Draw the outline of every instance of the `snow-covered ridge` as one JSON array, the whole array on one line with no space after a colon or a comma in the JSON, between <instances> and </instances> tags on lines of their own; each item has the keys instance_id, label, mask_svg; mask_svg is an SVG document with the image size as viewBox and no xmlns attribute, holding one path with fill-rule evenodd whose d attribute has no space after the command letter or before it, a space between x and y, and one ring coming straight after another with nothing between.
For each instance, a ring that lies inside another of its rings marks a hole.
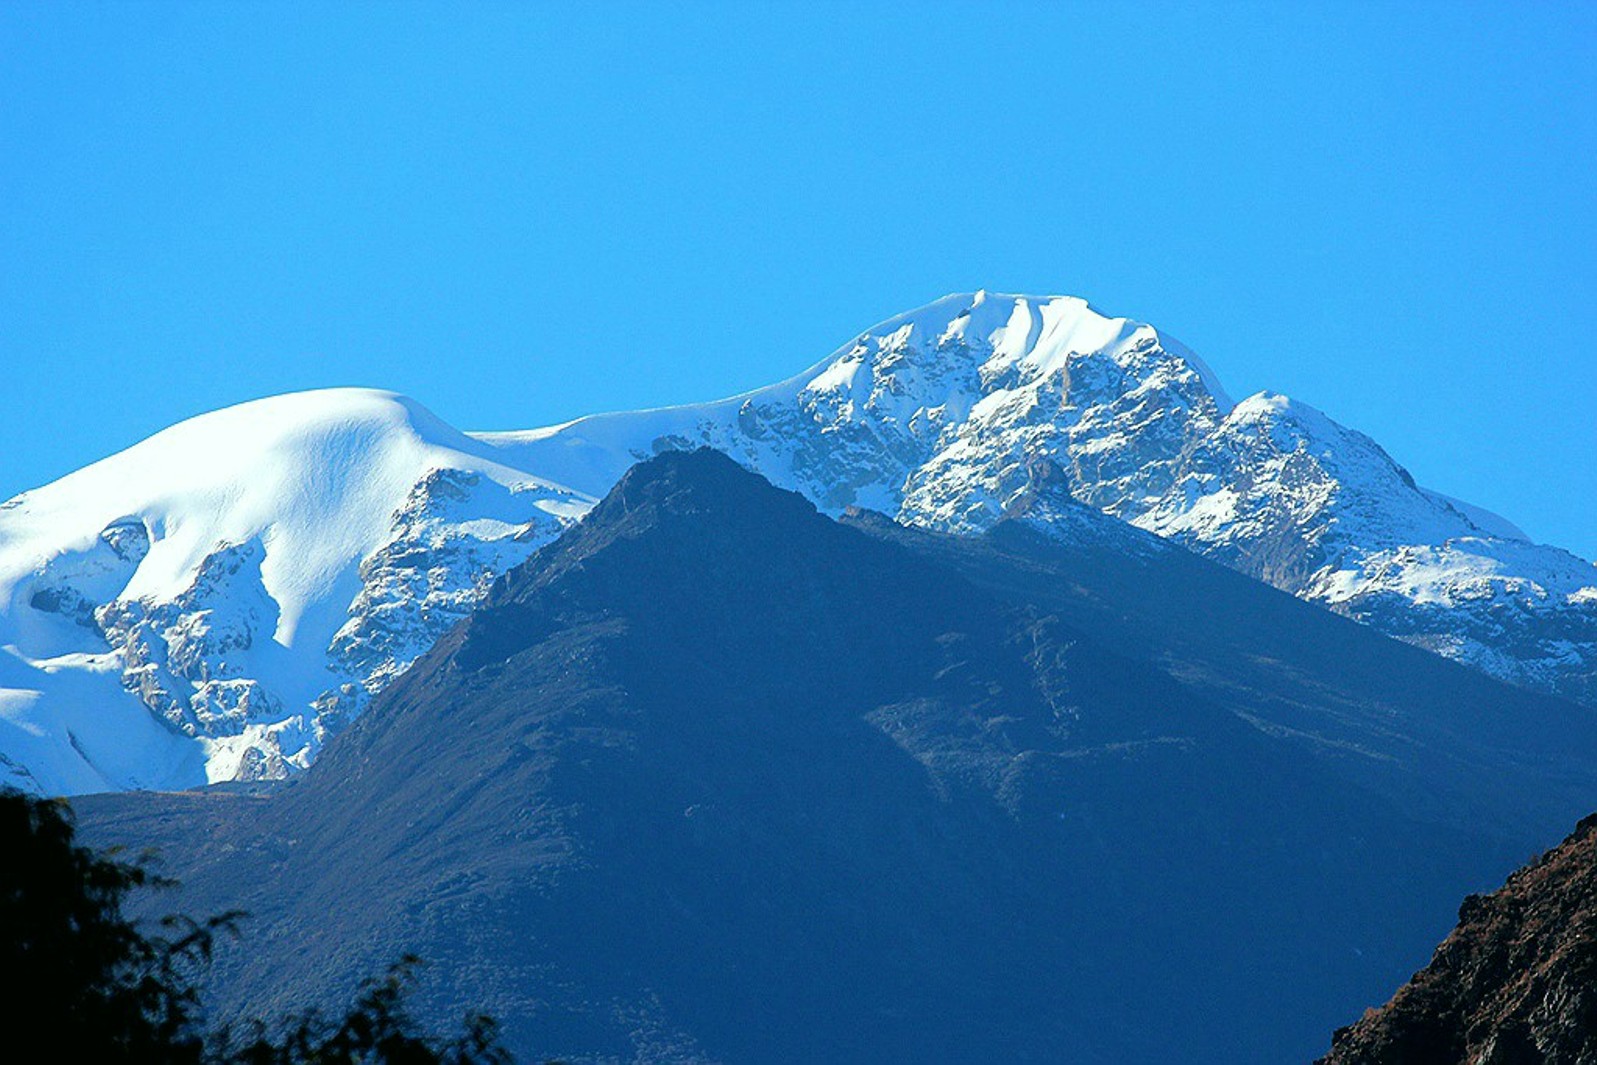
<instances>
[{"instance_id":1,"label":"snow-covered ridge","mask_svg":"<svg viewBox=\"0 0 1597 1065\"><path fill-rule=\"evenodd\" d=\"M368 691L424 650L473 603L480 586L582 514L593 500L504 464L492 450L445 424L412 400L379 390L339 389L261 399L192 419L0 507L0 778L52 792L186 785L242 776L277 776L308 763L322 738L359 707Z\"/></svg>"},{"instance_id":2,"label":"snow-covered ridge","mask_svg":"<svg viewBox=\"0 0 1597 1065\"><path fill-rule=\"evenodd\" d=\"M1170 354L1165 365L1194 382L1210 404L1223 411L1232 405L1212 371L1185 347L1143 323L1104 315L1076 296L1035 297L977 292L951 295L875 325L801 373L774 385L709 403L589 416L544 429L470 433L517 463L592 495L602 495L632 463L655 452L655 442L678 439L710 444L712 435L741 450L739 457L772 480L792 486L810 460L795 443L773 437L758 420L786 422L791 410L810 425L803 435L867 421L877 421L894 439L927 440L942 426L964 423L977 401L1017 384L1034 387L1060 374L1070 360L1088 352L1111 364L1134 362L1136 352L1157 348ZM876 486L883 502L895 497L899 486ZM863 495L831 506L872 505ZM830 492L841 500L849 488Z\"/></svg>"},{"instance_id":3,"label":"snow-covered ridge","mask_svg":"<svg viewBox=\"0 0 1597 1065\"><path fill-rule=\"evenodd\" d=\"M781 485L804 492L828 511L858 504L945 531L980 532L1030 497L1038 469L1050 470L1051 491L1062 478L1075 499L1396 636L1513 681L1597 705L1597 567L1560 549L1530 544L1520 529L1498 515L1422 487L1376 443L1303 403L1266 391L1235 403L1194 353L1150 325L1102 314L1079 298L960 293L876 325L793 379L718 403L583 418L545 431L476 434L516 463L591 494L600 494L632 462L665 447L706 444L725 450Z\"/></svg>"},{"instance_id":4,"label":"snow-covered ridge","mask_svg":"<svg viewBox=\"0 0 1597 1065\"><path fill-rule=\"evenodd\" d=\"M0 508L0 780L55 793L183 785L242 776L280 776L308 763L322 741L474 604L490 581L575 520L635 462L669 448L711 445L834 513L854 504L938 529L976 533L1007 517L1034 522L1061 536L1088 535L1094 510L1162 535L1277 586L1505 678L1597 704L1597 567L1557 549L1532 545L1506 520L1422 488L1373 441L1286 397L1265 393L1232 402L1211 369L1152 325L1102 314L1079 298L956 294L871 327L804 372L770 387L707 404L594 416L527 432L461 434L404 396L346 388L276 397L197 417Z\"/></svg>"}]
</instances>

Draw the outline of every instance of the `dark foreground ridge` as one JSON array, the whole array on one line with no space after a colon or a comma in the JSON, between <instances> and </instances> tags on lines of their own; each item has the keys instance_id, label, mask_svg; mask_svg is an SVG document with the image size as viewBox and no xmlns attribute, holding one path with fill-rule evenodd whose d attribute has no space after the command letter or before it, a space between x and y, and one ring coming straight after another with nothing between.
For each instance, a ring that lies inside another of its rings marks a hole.
<instances>
[{"instance_id":1,"label":"dark foreground ridge","mask_svg":"<svg viewBox=\"0 0 1597 1065\"><path fill-rule=\"evenodd\" d=\"M1311 1059L1338 1018L1388 992L1437 938L1449 901L1502 873L1597 793L1597 734L1573 706L1511 690L1233 575L1205 584L1214 567L1180 553L1087 555L1013 531L981 542L925 538L840 524L712 451L665 454L635 467L582 523L498 582L487 602L375 701L299 782L267 798L224 794L99 796L77 803L90 842L159 845L186 892L168 904L197 914L238 907L255 914L243 944L218 958L219 994L235 1013L273 1014L346 996L357 978L405 950L428 958L416 999L426 1020L479 1008L502 1019L506 1041L525 1058L644 1061L1278 1061ZM1445 795L1467 775L1497 804L1490 819L1414 803L1414 794Z\"/></svg>"},{"instance_id":2,"label":"dark foreground ridge","mask_svg":"<svg viewBox=\"0 0 1597 1065\"><path fill-rule=\"evenodd\" d=\"M1597 815L1588 818L1557 848L1513 874L1501 889L1488 896L1469 896L1459 910L1459 925L1437 949L1433 960L1381 1008L1336 1034L1332 1051L1321 1065L1400 1063L1404 1065L1577 1065L1597 1060Z\"/></svg>"}]
</instances>

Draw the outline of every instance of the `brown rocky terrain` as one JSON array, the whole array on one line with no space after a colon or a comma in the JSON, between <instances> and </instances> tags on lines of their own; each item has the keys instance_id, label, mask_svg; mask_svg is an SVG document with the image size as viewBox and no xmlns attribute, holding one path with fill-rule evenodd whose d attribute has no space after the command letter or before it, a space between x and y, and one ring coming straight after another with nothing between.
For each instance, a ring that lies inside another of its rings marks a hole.
<instances>
[{"instance_id":1,"label":"brown rocky terrain","mask_svg":"<svg viewBox=\"0 0 1597 1065\"><path fill-rule=\"evenodd\" d=\"M1335 1034L1332 1050L1319 1065L1378 1063L1388 1065L1583 1065L1597 1061L1597 816L1586 817L1562 844L1513 874L1499 891L1486 896L1468 895L1461 906L1458 927L1439 945L1430 964L1399 990L1390 1002Z\"/></svg>"}]
</instances>

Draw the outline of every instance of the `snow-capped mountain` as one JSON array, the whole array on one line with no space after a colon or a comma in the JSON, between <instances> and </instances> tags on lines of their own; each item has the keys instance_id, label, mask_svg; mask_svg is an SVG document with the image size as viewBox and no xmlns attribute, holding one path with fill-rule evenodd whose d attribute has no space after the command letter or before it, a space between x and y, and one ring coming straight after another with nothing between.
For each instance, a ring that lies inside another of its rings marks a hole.
<instances>
[{"instance_id":1,"label":"snow-capped mountain","mask_svg":"<svg viewBox=\"0 0 1597 1065\"><path fill-rule=\"evenodd\" d=\"M196 418L0 508L0 778L51 793L166 786L288 773L312 759L320 741L470 609L493 579L577 518L634 463L666 449L711 445L833 513L858 505L928 528L976 534L1008 516L1049 525L1064 511L1032 505L1040 485L1421 646L1525 685L1597 704L1597 566L1555 548L1532 545L1506 520L1424 489L1372 441L1301 404L1265 392L1234 404L1198 357L1148 324L1102 315L1079 298L957 294L873 327L794 379L715 403L590 417L529 432L461 434L402 396L349 389L275 397Z\"/></svg>"},{"instance_id":2,"label":"snow-capped mountain","mask_svg":"<svg viewBox=\"0 0 1597 1065\"><path fill-rule=\"evenodd\" d=\"M1078 500L1304 598L1516 683L1597 705L1597 566L1558 548L1534 545L1506 519L1423 488L1373 441L1301 403L1267 392L1233 403L1208 367L1181 344L1147 324L1103 315L1078 298L978 294L954 295L876 326L795 379L720 403L583 419L548 430L480 435L515 464L599 496L627 465L664 447L710 444L833 511L851 504L883 511L903 522L957 532L984 531L1022 499L1041 470Z\"/></svg>"}]
</instances>

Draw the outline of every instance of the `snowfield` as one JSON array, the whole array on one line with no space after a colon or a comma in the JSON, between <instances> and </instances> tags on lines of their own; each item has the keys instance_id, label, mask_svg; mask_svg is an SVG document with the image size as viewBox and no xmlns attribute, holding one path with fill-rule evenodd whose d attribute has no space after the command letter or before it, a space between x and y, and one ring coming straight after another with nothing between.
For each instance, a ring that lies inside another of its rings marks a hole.
<instances>
[{"instance_id":1,"label":"snowfield","mask_svg":"<svg viewBox=\"0 0 1597 1065\"><path fill-rule=\"evenodd\" d=\"M1069 505L1036 505L1040 495L1059 493L1393 635L1517 683L1597 705L1597 566L1556 548L1533 545L1506 519L1422 488L1372 440L1287 397L1264 392L1233 403L1206 364L1153 326L1101 314L1079 298L957 294L870 328L795 378L711 404L594 416L527 432L462 434L405 396L346 388L273 397L190 419L120 453L0 506L0 781L47 793L186 786L217 780L284 776L308 764L323 741L469 610L492 580L573 523L635 462L666 449L712 445L833 514L855 505L949 532L977 533L1009 517L1075 536Z\"/></svg>"},{"instance_id":2,"label":"snowfield","mask_svg":"<svg viewBox=\"0 0 1597 1065\"><path fill-rule=\"evenodd\" d=\"M281 775L308 764L323 738L470 608L484 585L586 511L592 500L503 464L490 449L449 427L410 399L383 392L340 389L268 398L194 418L59 481L4 503L0 519L0 780L51 793L185 786L217 780Z\"/></svg>"}]
</instances>

